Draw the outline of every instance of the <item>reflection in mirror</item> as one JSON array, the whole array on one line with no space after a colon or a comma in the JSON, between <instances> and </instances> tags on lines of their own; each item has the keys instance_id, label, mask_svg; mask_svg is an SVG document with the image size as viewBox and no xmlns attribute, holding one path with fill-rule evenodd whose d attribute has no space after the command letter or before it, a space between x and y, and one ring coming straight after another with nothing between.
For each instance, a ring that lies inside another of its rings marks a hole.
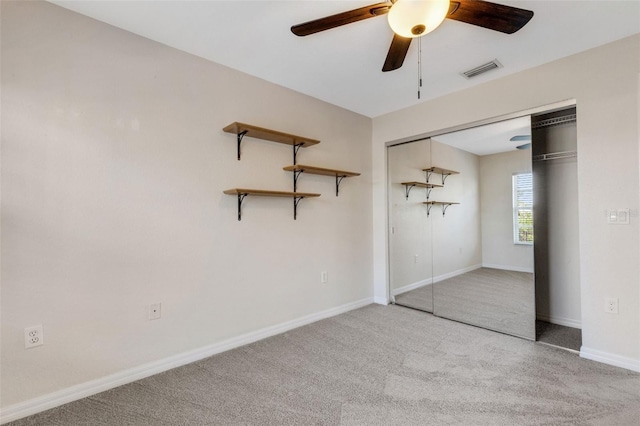
<instances>
[{"instance_id":1,"label":"reflection in mirror","mask_svg":"<svg viewBox=\"0 0 640 426\"><path fill-rule=\"evenodd\" d=\"M433 296L434 314L447 318L530 339L535 339L535 288L533 272L533 242L531 157L530 142L531 132L529 116L432 137L431 152L433 165L460 172L449 177L434 199L459 203L430 216L433 250Z\"/></svg>"},{"instance_id":2,"label":"reflection in mirror","mask_svg":"<svg viewBox=\"0 0 640 426\"><path fill-rule=\"evenodd\" d=\"M430 163L430 140L422 140L388 147L387 154L388 168L389 220L389 252L390 300L397 304L429 312L433 312L432 293L432 261L431 228L426 212L426 202L429 189L425 187L425 169Z\"/></svg>"}]
</instances>

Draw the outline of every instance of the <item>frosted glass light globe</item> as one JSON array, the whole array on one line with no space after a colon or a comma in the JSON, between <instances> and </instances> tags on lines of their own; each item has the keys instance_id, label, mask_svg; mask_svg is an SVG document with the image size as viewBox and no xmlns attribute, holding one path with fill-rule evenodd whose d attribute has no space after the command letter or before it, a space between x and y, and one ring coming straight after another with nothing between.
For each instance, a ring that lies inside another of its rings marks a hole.
<instances>
[{"instance_id":1,"label":"frosted glass light globe","mask_svg":"<svg viewBox=\"0 0 640 426\"><path fill-rule=\"evenodd\" d=\"M447 15L449 8L449 0L397 0L391 7L387 15L389 24L393 31L400 36L408 38L415 38L426 34L434 30L440 25Z\"/></svg>"}]
</instances>

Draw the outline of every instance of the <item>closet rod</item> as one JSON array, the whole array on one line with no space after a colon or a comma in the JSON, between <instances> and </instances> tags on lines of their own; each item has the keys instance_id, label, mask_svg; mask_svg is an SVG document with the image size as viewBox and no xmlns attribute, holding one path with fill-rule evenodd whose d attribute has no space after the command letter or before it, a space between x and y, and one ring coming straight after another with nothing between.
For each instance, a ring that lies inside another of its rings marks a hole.
<instances>
[{"instance_id":1,"label":"closet rod","mask_svg":"<svg viewBox=\"0 0 640 426\"><path fill-rule=\"evenodd\" d=\"M559 152L542 154L533 156L532 161L546 161L567 158L572 158L577 157L577 151L565 151L563 152Z\"/></svg>"}]
</instances>

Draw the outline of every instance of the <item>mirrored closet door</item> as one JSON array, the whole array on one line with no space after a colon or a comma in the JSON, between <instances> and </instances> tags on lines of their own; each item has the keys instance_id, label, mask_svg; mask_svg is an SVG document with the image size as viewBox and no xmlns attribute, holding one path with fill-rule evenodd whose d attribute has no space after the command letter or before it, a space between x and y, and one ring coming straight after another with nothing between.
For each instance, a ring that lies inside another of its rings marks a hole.
<instances>
[{"instance_id":1,"label":"mirrored closet door","mask_svg":"<svg viewBox=\"0 0 640 426\"><path fill-rule=\"evenodd\" d=\"M388 180L389 208L389 249L390 297L393 303L433 313L432 286L433 267L432 263L431 224L427 219L425 202L431 189L426 184L424 169L430 164L430 140L425 140L388 147Z\"/></svg>"},{"instance_id":2,"label":"mirrored closet door","mask_svg":"<svg viewBox=\"0 0 640 426\"><path fill-rule=\"evenodd\" d=\"M531 134L529 116L436 136L425 140L388 147L389 207L390 229L389 235L390 299L397 304L425 310L439 316L530 339L535 339L535 288L533 272L533 240L531 169Z\"/></svg>"},{"instance_id":3,"label":"mirrored closet door","mask_svg":"<svg viewBox=\"0 0 640 426\"><path fill-rule=\"evenodd\" d=\"M453 203L446 209L442 208L430 217L432 225L434 315L529 339L535 339L535 295L533 237L533 202L530 117L528 116L432 137L431 156L434 165L457 172L446 177L443 188L438 194L442 201Z\"/></svg>"}]
</instances>

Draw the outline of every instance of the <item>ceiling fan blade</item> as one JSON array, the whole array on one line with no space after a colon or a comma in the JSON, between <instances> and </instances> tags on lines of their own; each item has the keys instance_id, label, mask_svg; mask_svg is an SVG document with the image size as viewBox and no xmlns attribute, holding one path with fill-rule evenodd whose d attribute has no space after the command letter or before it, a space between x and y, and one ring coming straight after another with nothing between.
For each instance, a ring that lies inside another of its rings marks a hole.
<instances>
[{"instance_id":1,"label":"ceiling fan blade","mask_svg":"<svg viewBox=\"0 0 640 426\"><path fill-rule=\"evenodd\" d=\"M298 36L304 36L334 28L362 20L386 14L390 10L391 2L383 2L337 14L295 25L291 27L291 31Z\"/></svg>"},{"instance_id":2,"label":"ceiling fan blade","mask_svg":"<svg viewBox=\"0 0 640 426\"><path fill-rule=\"evenodd\" d=\"M510 34L514 33L526 25L533 16L533 11L513 7L480 0L455 0L450 2L449 14L445 17L447 18L505 33Z\"/></svg>"},{"instance_id":3,"label":"ceiling fan blade","mask_svg":"<svg viewBox=\"0 0 640 426\"><path fill-rule=\"evenodd\" d=\"M382 70L384 72L392 71L401 67L406 56L412 40L412 38L407 38L394 34L394 36L390 47L384 64Z\"/></svg>"}]
</instances>

